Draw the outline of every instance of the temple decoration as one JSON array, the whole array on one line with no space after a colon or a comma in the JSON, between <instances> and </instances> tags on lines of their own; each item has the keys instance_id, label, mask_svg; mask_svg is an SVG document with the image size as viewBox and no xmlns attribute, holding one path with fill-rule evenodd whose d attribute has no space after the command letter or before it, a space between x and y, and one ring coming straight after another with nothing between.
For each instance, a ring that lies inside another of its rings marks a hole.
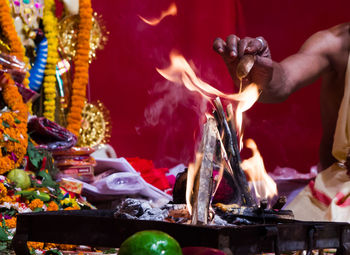
<instances>
[{"instance_id":1,"label":"temple decoration","mask_svg":"<svg viewBox=\"0 0 350 255\"><path fill-rule=\"evenodd\" d=\"M0 123L0 155L0 174L4 174L10 170L20 166L23 162L24 155L26 154L28 141L27 130L27 123L28 111L27 107L18 91L18 90L9 74L5 74L6 78L2 84L2 97L7 106L1 110Z\"/></svg>"},{"instance_id":2,"label":"temple decoration","mask_svg":"<svg viewBox=\"0 0 350 255\"><path fill-rule=\"evenodd\" d=\"M55 120L56 96L56 66L58 61L57 44L57 35L58 37L57 28L57 19L55 15L55 0L45 0L44 17L43 16L44 29L48 42L48 54L43 87L44 87L44 94L45 98L44 105L44 111L43 116L53 121Z\"/></svg>"},{"instance_id":3,"label":"temple decoration","mask_svg":"<svg viewBox=\"0 0 350 255\"><path fill-rule=\"evenodd\" d=\"M83 147L87 146L89 147L93 147L98 145L107 143L111 133L111 128L109 112L99 100L97 103L86 103L84 108L82 112L82 119L83 119L79 134L78 145Z\"/></svg>"},{"instance_id":4,"label":"temple decoration","mask_svg":"<svg viewBox=\"0 0 350 255\"><path fill-rule=\"evenodd\" d=\"M91 4L90 0L80 0L79 5L79 16L80 14L78 37L76 51L76 55L74 61L75 71L74 75L74 79L72 85L71 107L70 107L67 119L67 129L78 136L81 125L81 121L82 117L81 114L85 104L86 96L86 87L88 83L89 75L88 76L89 64L89 59L90 43L89 41L90 37L90 33L92 26L92 11Z\"/></svg>"},{"instance_id":5,"label":"temple decoration","mask_svg":"<svg viewBox=\"0 0 350 255\"><path fill-rule=\"evenodd\" d=\"M59 50L67 59L72 60L76 55L76 49L78 37L79 23L79 15L73 15L71 16L67 16L60 21L58 26L59 32ZM102 21L100 16L95 12L92 18L92 26L90 36L90 40L89 63L96 57L96 49L103 49L106 42L108 33Z\"/></svg>"}]
</instances>

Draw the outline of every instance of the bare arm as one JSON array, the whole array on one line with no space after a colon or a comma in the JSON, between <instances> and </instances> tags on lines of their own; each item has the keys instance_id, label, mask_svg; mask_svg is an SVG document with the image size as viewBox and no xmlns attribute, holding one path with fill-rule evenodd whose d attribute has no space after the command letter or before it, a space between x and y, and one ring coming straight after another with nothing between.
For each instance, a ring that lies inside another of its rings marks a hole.
<instances>
[{"instance_id":1,"label":"bare arm","mask_svg":"<svg viewBox=\"0 0 350 255\"><path fill-rule=\"evenodd\" d=\"M254 82L260 86L262 93L259 99L260 102L272 103L284 101L290 94L303 87L312 83L320 77L326 72L331 70L338 53L348 52L349 42L349 23L337 26L328 30L318 32L310 37L296 54L290 56L279 63L271 60L270 54L267 43L262 37L256 38L248 38L239 39L237 36L231 35L224 41L218 37L214 42L213 47L223 58L235 83L237 84L236 69L238 63L243 55L250 54L255 56L255 63L250 73L243 81L244 85Z\"/></svg>"},{"instance_id":2,"label":"bare arm","mask_svg":"<svg viewBox=\"0 0 350 255\"><path fill-rule=\"evenodd\" d=\"M271 103L283 101L291 94L299 89L312 83L320 77L326 70L330 68L329 44L332 39L332 35L327 31L323 31L315 34L308 39L301 48L298 53L290 56L279 63L273 62L273 72L271 81L262 86L262 93L259 101Z\"/></svg>"}]
</instances>

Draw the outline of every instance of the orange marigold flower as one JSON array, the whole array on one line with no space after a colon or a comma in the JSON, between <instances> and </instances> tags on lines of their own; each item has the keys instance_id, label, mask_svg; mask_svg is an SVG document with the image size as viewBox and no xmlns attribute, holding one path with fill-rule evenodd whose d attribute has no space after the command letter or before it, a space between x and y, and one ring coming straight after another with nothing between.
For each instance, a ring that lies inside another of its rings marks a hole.
<instances>
[{"instance_id":1,"label":"orange marigold flower","mask_svg":"<svg viewBox=\"0 0 350 255\"><path fill-rule=\"evenodd\" d=\"M71 206L69 207L67 207L63 210L79 210L81 209L76 207L72 206L74 207Z\"/></svg>"},{"instance_id":2,"label":"orange marigold flower","mask_svg":"<svg viewBox=\"0 0 350 255\"><path fill-rule=\"evenodd\" d=\"M39 199L35 199L31 201L29 205L28 205L31 210L34 210L36 208L42 208L44 204L43 201L42 201Z\"/></svg>"},{"instance_id":3,"label":"orange marigold flower","mask_svg":"<svg viewBox=\"0 0 350 255\"><path fill-rule=\"evenodd\" d=\"M16 226L16 217L12 217L11 219L7 219L6 218L5 223L8 228L15 228Z\"/></svg>"},{"instance_id":4,"label":"orange marigold flower","mask_svg":"<svg viewBox=\"0 0 350 255\"><path fill-rule=\"evenodd\" d=\"M0 200L1 203L8 202L12 202L13 200L11 196L7 196L0 198Z\"/></svg>"},{"instance_id":5,"label":"orange marigold flower","mask_svg":"<svg viewBox=\"0 0 350 255\"><path fill-rule=\"evenodd\" d=\"M1 184L0 182L0 197L5 197L7 194L7 189L2 182Z\"/></svg>"},{"instance_id":6,"label":"orange marigold flower","mask_svg":"<svg viewBox=\"0 0 350 255\"><path fill-rule=\"evenodd\" d=\"M58 244L52 243L45 243L44 248L45 246L46 251L47 250L53 249L58 247Z\"/></svg>"},{"instance_id":7,"label":"orange marigold flower","mask_svg":"<svg viewBox=\"0 0 350 255\"><path fill-rule=\"evenodd\" d=\"M77 246L78 245L64 244L58 244L59 248L62 250L68 251L75 250L75 249Z\"/></svg>"},{"instance_id":8,"label":"orange marigold flower","mask_svg":"<svg viewBox=\"0 0 350 255\"><path fill-rule=\"evenodd\" d=\"M75 66L75 70L74 79L72 86L72 94L71 107L67 119L68 122L67 129L78 136L81 123L81 113L84 106L85 105L80 102L84 102L86 97L85 94L86 86L88 83L88 75L89 63L88 65L90 48L89 41L89 36L92 26L92 15L91 0L79 0L79 14L80 18L79 29L77 39L76 54L74 62Z\"/></svg>"},{"instance_id":9,"label":"orange marigold flower","mask_svg":"<svg viewBox=\"0 0 350 255\"><path fill-rule=\"evenodd\" d=\"M44 243L42 242L27 242L27 245L30 250L35 249L33 250L39 249L43 249L44 245Z\"/></svg>"},{"instance_id":10,"label":"orange marigold flower","mask_svg":"<svg viewBox=\"0 0 350 255\"><path fill-rule=\"evenodd\" d=\"M48 204L47 209L47 211L57 211L59 208L56 202L52 201Z\"/></svg>"}]
</instances>

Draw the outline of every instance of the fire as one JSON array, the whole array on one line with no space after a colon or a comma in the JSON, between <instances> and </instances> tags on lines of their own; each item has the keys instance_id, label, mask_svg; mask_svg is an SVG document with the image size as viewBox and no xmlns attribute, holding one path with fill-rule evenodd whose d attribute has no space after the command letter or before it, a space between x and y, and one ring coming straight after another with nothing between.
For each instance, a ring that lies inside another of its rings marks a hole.
<instances>
[{"instance_id":1,"label":"fire","mask_svg":"<svg viewBox=\"0 0 350 255\"><path fill-rule=\"evenodd\" d=\"M191 201L193 190L193 189L195 182L195 178L198 171L201 165L201 162L203 157L202 153L197 153L195 163L190 163L188 167L187 174L186 193L186 202L187 208L190 214L192 215L192 208Z\"/></svg>"},{"instance_id":2,"label":"fire","mask_svg":"<svg viewBox=\"0 0 350 255\"><path fill-rule=\"evenodd\" d=\"M251 139L247 139L245 142L245 146L251 150L253 154L251 158L244 160L241 165L242 169L248 174L251 180L254 187L256 197L262 199L267 198L271 198L277 195L277 188L276 184L273 180L267 173L265 169L263 160L255 142Z\"/></svg>"},{"instance_id":3,"label":"fire","mask_svg":"<svg viewBox=\"0 0 350 255\"><path fill-rule=\"evenodd\" d=\"M254 103L259 99L260 92L256 83L252 83L243 89L240 93L234 94L226 94L218 90L207 83L198 78L195 73L193 69L183 56L175 51L170 52L170 58L171 64L168 68L164 69L156 69L164 78L175 83L182 84L190 91L195 91L201 94L202 97L209 101L212 100L218 96L232 101L237 101L238 103L236 110L236 117L235 122L236 128L240 138L240 146L242 149L242 142L243 136L242 127L243 113L252 107Z\"/></svg>"},{"instance_id":4,"label":"fire","mask_svg":"<svg viewBox=\"0 0 350 255\"><path fill-rule=\"evenodd\" d=\"M206 100L210 101L215 98L218 97L224 98L233 101L239 101L239 110L243 112L249 109L257 100L260 94L257 85L253 83L247 86L241 93L235 94L226 94L218 90L207 83L198 78L195 73L193 69L183 56L175 51L170 52L170 59L171 63L169 67L164 69L155 68L164 78L175 83L183 84L187 89L191 91L195 91L201 94Z\"/></svg>"},{"instance_id":5,"label":"fire","mask_svg":"<svg viewBox=\"0 0 350 255\"><path fill-rule=\"evenodd\" d=\"M175 3L172 3L167 10L161 12L161 14L159 18L146 19L139 15L139 18L147 24L152 25L150 26L155 26L159 24L165 17L170 16L176 16L177 14L177 7Z\"/></svg>"},{"instance_id":6,"label":"fire","mask_svg":"<svg viewBox=\"0 0 350 255\"><path fill-rule=\"evenodd\" d=\"M239 136L241 148L242 148L242 127L243 113L253 106L253 104L259 99L260 92L257 84L251 83L236 94L226 94L218 90L202 80L198 78L194 70L182 55L173 50L170 54L170 66L164 69L156 69L158 73L168 80L175 83L184 85L189 91L197 92L205 99L210 102L217 97L223 98L228 100L237 102L237 106L235 110L235 121L236 130ZM276 186L271 178L267 174L264 168L263 161L257 148L254 142L252 140L246 145L253 150L254 154L252 158L244 162L244 165L251 173L254 169L258 172L256 177L251 179L265 180L268 186L267 191L262 191L261 188L257 189L260 193L262 197L268 196L272 196L273 192L276 192ZM191 193L193 189L195 176L199 169L202 155L197 154L195 163L189 165L187 179L186 202L190 213L192 212L191 203ZM223 154L223 163L229 171L233 171L227 159L227 156Z\"/></svg>"}]
</instances>

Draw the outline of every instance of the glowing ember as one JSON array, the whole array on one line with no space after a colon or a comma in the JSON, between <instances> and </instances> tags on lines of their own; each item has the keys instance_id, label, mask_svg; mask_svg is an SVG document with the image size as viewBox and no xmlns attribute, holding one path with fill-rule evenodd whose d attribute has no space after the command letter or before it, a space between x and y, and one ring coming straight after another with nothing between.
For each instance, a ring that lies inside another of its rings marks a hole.
<instances>
[{"instance_id":1,"label":"glowing ember","mask_svg":"<svg viewBox=\"0 0 350 255\"><path fill-rule=\"evenodd\" d=\"M170 16L176 16L177 14L177 8L175 4L176 3L172 3L167 10L161 12L161 14L159 18L146 19L139 15L139 18L147 24L154 26L158 25L165 17Z\"/></svg>"},{"instance_id":2,"label":"glowing ember","mask_svg":"<svg viewBox=\"0 0 350 255\"><path fill-rule=\"evenodd\" d=\"M243 161L241 165L242 169L248 174L251 180L254 187L256 197L262 199L267 198L271 198L277 194L277 188L276 184L273 180L267 173L265 169L263 160L255 142L251 139L247 139L245 142L246 147L252 150L252 157Z\"/></svg>"}]
</instances>

